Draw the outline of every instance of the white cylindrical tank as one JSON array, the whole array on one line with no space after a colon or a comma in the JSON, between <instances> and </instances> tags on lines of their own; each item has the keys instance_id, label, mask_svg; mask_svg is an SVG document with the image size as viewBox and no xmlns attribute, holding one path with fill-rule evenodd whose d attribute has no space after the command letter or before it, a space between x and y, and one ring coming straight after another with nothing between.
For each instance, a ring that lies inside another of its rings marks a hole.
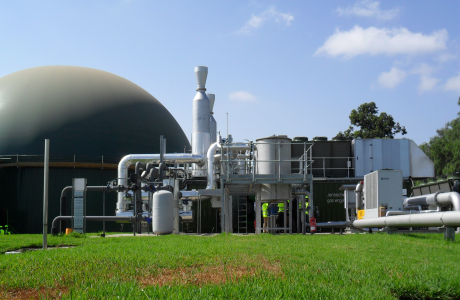
<instances>
[{"instance_id":1,"label":"white cylindrical tank","mask_svg":"<svg viewBox=\"0 0 460 300\"><path fill-rule=\"evenodd\" d=\"M291 174L291 164L289 160L291 159L291 142L292 140L285 135L274 135L269 137L257 139L257 150L255 154L257 162L256 167L256 174ZM278 160L285 161L280 163L279 164Z\"/></svg>"},{"instance_id":2,"label":"white cylindrical tank","mask_svg":"<svg viewBox=\"0 0 460 300\"><path fill-rule=\"evenodd\" d=\"M255 153L256 161L256 174L270 175L285 174L291 174L291 162L289 161L291 158L291 142L292 140L285 135L274 135L269 137L257 139L257 149ZM283 200L290 199L291 195L291 184L262 184L260 192L262 201L279 200Z\"/></svg>"},{"instance_id":3,"label":"white cylindrical tank","mask_svg":"<svg viewBox=\"0 0 460 300\"><path fill-rule=\"evenodd\" d=\"M152 201L152 231L156 234L160 235L167 234L171 234L174 229L174 217L173 194L168 191L158 191L153 194Z\"/></svg>"}]
</instances>

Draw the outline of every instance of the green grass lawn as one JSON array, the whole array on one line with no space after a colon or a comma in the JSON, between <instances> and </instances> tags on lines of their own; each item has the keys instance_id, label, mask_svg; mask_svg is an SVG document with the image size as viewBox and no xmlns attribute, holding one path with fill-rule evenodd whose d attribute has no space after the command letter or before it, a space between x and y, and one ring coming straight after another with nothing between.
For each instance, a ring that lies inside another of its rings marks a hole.
<instances>
[{"instance_id":1,"label":"green grass lawn","mask_svg":"<svg viewBox=\"0 0 460 300\"><path fill-rule=\"evenodd\" d=\"M0 298L38 299L42 298L86 298L90 299L113 298L147 299L166 298L180 299L187 298L246 298L289 299L293 298L322 299L460 299L460 242L445 242L441 234L388 235L384 234L338 235L276 235L242 236L221 234L212 237L194 236L173 236L104 238L48 237L49 245L77 245L73 248L42 251L30 251L20 254L0 255ZM0 252L31 246L41 246L42 237L37 235L0 236Z\"/></svg>"}]
</instances>

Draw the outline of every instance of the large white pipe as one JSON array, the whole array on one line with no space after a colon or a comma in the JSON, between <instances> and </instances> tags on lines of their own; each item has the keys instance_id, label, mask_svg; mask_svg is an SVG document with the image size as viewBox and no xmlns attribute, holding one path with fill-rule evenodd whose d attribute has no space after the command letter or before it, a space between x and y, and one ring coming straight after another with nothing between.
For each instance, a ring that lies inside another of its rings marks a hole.
<instances>
[{"instance_id":1,"label":"large white pipe","mask_svg":"<svg viewBox=\"0 0 460 300\"><path fill-rule=\"evenodd\" d=\"M440 192L435 193L427 195L423 195L409 198L406 198L403 203L404 206L409 205L430 205L443 206L447 205L452 204L452 211L460 211L460 194L456 192L450 192L446 193Z\"/></svg>"},{"instance_id":2,"label":"large white pipe","mask_svg":"<svg viewBox=\"0 0 460 300\"><path fill-rule=\"evenodd\" d=\"M118 165L118 185L126 186L128 181L127 182L128 172L128 167L136 162L143 162L160 163L160 154L130 154L132 155L127 155L121 159ZM167 163L173 164L194 163L198 164L203 165L205 160L205 156L203 155L192 154L182 153L172 153L170 154L164 154L164 162ZM117 213L123 212L123 191L118 193L117 209Z\"/></svg>"},{"instance_id":3,"label":"large white pipe","mask_svg":"<svg viewBox=\"0 0 460 300\"><path fill-rule=\"evenodd\" d=\"M357 228L372 228L395 227L438 227L442 226L451 227L456 227L460 226L460 211L449 211L447 212L440 212L421 214L413 214L398 216L392 216L368 219L355 220L352 225Z\"/></svg>"},{"instance_id":4,"label":"large white pipe","mask_svg":"<svg viewBox=\"0 0 460 300\"><path fill-rule=\"evenodd\" d=\"M214 189L215 187L214 172L214 158L217 149L221 147L220 142L220 136L217 137L218 140L209 147L207 154L207 185L206 189Z\"/></svg>"},{"instance_id":5,"label":"large white pipe","mask_svg":"<svg viewBox=\"0 0 460 300\"><path fill-rule=\"evenodd\" d=\"M362 196L363 186L364 186L362 181L360 181L357 185L355 189L356 199L356 214L357 212L357 211L362 209L363 208L362 201Z\"/></svg>"}]
</instances>

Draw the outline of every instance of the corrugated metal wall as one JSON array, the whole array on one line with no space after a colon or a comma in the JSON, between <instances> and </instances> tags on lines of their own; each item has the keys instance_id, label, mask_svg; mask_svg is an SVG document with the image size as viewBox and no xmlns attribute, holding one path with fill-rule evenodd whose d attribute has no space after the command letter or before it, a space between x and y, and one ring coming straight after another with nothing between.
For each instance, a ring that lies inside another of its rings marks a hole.
<instances>
[{"instance_id":1,"label":"corrugated metal wall","mask_svg":"<svg viewBox=\"0 0 460 300\"><path fill-rule=\"evenodd\" d=\"M348 159L344 158L338 159L331 159L331 176L338 178L353 177L354 173L351 169L350 172L347 169L347 163ZM331 157L352 157L351 143L350 141L332 141L331 146Z\"/></svg>"},{"instance_id":2,"label":"corrugated metal wall","mask_svg":"<svg viewBox=\"0 0 460 300\"><path fill-rule=\"evenodd\" d=\"M314 168L313 172L313 176L318 177L331 177L331 159L323 157L332 157L331 141L314 141L314 144L312 148L312 154L314 162L313 161L312 167Z\"/></svg>"},{"instance_id":3,"label":"corrugated metal wall","mask_svg":"<svg viewBox=\"0 0 460 300\"><path fill-rule=\"evenodd\" d=\"M2 191L0 198L0 208L5 206L8 210L9 224L20 233L42 233L43 195L43 168L2 168L0 171L0 188ZM72 185L72 178L87 178L88 185L95 186L106 185L108 181L117 177L117 170L101 169L82 169L50 168L49 191L49 212L48 227L51 228L52 220L59 215L60 205L60 198L61 192L64 187ZM103 196L101 192L87 192L87 215L103 215L102 202ZM116 193L106 193L106 215L115 215L115 210L117 198ZM102 231L102 222L87 222L87 232L95 232ZM106 231L120 231L120 225L113 222L106 222ZM67 215L71 215L71 193L67 194ZM124 231L129 232L132 230L131 224L124 224ZM70 228L70 222L66 225Z\"/></svg>"}]
</instances>

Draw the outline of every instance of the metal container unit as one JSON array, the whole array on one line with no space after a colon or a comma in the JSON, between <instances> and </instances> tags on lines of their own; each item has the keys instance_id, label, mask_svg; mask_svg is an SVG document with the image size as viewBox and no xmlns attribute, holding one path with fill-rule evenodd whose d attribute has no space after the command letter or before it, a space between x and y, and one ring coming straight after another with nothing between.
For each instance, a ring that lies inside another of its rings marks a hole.
<instances>
[{"instance_id":1,"label":"metal container unit","mask_svg":"<svg viewBox=\"0 0 460 300\"><path fill-rule=\"evenodd\" d=\"M368 174L364 178L364 190L363 188L364 197L365 219L374 218L379 217L379 212L381 207L385 207L387 211L403 211L403 184L402 171L398 170L379 170Z\"/></svg>"},{"instance_id":2,"label":"metal container unit","mask_svg":"<svg viewBox=\"0 0 460 300\"><path fill-rule=\"evenodd\" d=\"M424 182L419 183L412 187L413 196L425 195L434 193L438 191L449 192L453 191L454 180L460 180L460 176L453 174L454 175L445 176L438 178L433 178Z\"/></svg>"},{"instance_id":3,"label":"metal container unit","mask_svg":"<svg viewBox=\"0 0 460 300\"><path fill-rule=\"evenodd\" d=\"M152 201L152 231L156 234L162 235L165 234L171 234L174 229L174 221L173 198L173 194L168 191L158 191L153 194Z\"/></svg>"},{"instance_id":4,"label":"metal container unit","mask_svg":"<svg viewBox=\"0 0 460 300\"><path fill-rule=\"evenodd\" d=\"M434 163L428 157L412 140L403 138L404 139L357 139L353 140L354 157L355 165L355 177L362 177L367 174L377 170L386 169L402 170L402 176L407 179L410 175L413 178L421 178L434 177Z\"/></svg>"},{"instance_id":5,"label":"metal container unit","mask_svg":"<svg viewBox=\"0 0 460 300\"><path fill-rule=\"evenodd\" d=\"M345 184L351 184L355 185L360 181L358 180L354 181L347 181L325 182L314 182L313 186L314 194L314 206L318 207L319 213L316 215L317 223L339 221L346 221L346 214L344 204L344 192L340 190L340 187Z\"/></svg>"},{"instance_id":6,"label":"metal container unit","mask_svg":"<svg viewBox=\"0 0 460 300\"><path fill-rule=\"evenodd\" d=\"M291 162L289 161L291 158L291 139L284 135L274 135L269 137L257 139L257 150L255 151L256 163L256 174L263 175L291 174ZM261 184L261 201L282 200L290 199L291 195L291 184Z\"/></svg>"}]
</instances>

